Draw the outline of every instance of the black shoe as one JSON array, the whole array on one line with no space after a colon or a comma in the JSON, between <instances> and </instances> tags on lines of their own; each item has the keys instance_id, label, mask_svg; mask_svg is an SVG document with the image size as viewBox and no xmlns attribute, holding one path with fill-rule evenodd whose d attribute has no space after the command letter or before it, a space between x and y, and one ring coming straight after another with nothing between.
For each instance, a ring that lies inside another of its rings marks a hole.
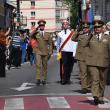
<instances>
[{"instance_id":1,"label":"black shoe","mask_svg":"<svg viewBox=\"0 0 110 110\"><path fill-rule=\"evenodd\" d=\"M82 94L91 93L91 90L89 90L85 88L83 88L81 92Z\"/></svg>"},{"instance_id":2,"label":"black shoe","mask_svg":"<svg viewBox=\"0 0 110 110\"><path fill-rule=\"evenodd\" d=\"M94 96L93 99L94 97L94 101L95 105L98 105L99 103L99 101L98 97Z\"/></svg>"},{"instance_id":3,"label":"black shoe","mask_svg":"<svg viewBox=\"0 0 110 110\"><path fill-rule=\"evenodd\" d=\"M103 100L99 100L99 104L104 104L104 101Z\"/></svg>"},{"instance_id":4,"label":"black shoe","mask_svg":"<svg viewBox=\"0 0 110 110\"><path fill-rule=\"evenodd\" d=\"M110 85L110 81L107 81L107 85Z\"/></svg>"},{"instance_id":5,"label":"black shoe","mask_svg":"<svg viewBox=\"0 0 110 110\"><path fill-rule=\"evenodd\" d=\"M81 91L82 94L84 94L88 93L88 90L85 88L84 87Z\"/></svg>"},{"instance_id":6,"label":"black shoe","mask_svg":"<svg viewBox=\"0 0 110 110\"><path fill-rule=\"evenodd\" d=\"M43 85L46 85L46 81L44 79L42 82Z\"/></svg>"},{"instance_id":7,"label":"black shoe","mask_svg":"<svg viewBox=\"0 0 110 110\"><path fill-rule=\"evenodd\" d=\"M38 79L36 83L36 85L38 85L39 86L41 82L39 79Z\"/></svg>"},{"instance_id":8,"label":"black shoe","mask_svg":"<svg viewBox=\"0 0 110 110\"><path fill-rule=\"evenodd\" d=\"M72 82L71 81L67 81L67 83L69 86Z\"/></svg>"},{"instance_id":9,"label":"black shoe","mask_svg":"<svg viewBox=\"0 0 110 110\"><path fill-rule=\"evenodd\" d=\"M90 92L92 91L87 89L87 93L92 93Z\"/></svg>"},{"instance_id":10,"label":"black shoe","mask_svg":"<svg viewBox=\"0 0 110 110\"><path fill-rule=\"evenodd\" d=\"M10 70L11 66L8 66L8 70Z\"/></svg>"},{"instance_id":11,"label":"black shoe","mask_svg":"<svg viewBox=\"0 0 110 110\"><path fill-rule=\"evenodd\" d=\"M63 82L60 84L65 85L68 83L66 81L61 81Z\"/></svg>"}]
</instances>

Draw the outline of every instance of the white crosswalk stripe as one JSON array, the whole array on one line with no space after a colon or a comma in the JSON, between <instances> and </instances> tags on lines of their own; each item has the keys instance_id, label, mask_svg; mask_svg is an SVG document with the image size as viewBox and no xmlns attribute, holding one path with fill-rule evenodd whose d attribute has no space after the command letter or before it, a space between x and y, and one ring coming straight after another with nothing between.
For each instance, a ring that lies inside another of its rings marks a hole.
<instances>
[{"instance_id":1,"label":"white crosswalk stripe","mask_svg":"<svg viewBox=\"0 0 110 110\"><path fill-rule=\"evenodd\" d=\"M24 105L23 98L7 98L6 100L5 98L5 103L4 110L19 110L17 109L22 110L24 109Z\"/></svg>"},{"instance_id":2,"label":"white crosswalk stripe","mask_svg":"<svg viewBox=\"0 0 110 110\"><path fill-rule=\"evenodd\" d=\"M49 104L50 108L70 108L70 106L64 97L47 97L47 100Z\"/></svg>"}]
</instances>

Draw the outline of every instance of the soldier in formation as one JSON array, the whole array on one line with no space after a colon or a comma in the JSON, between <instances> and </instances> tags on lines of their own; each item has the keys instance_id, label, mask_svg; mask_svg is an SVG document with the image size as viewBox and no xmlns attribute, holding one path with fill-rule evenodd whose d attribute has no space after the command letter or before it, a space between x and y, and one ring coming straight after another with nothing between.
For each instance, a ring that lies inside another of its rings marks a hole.
<instances>
[{"instance_id":1,"label":"soldier in formation","mask_svg":"<svg viewBox=\"0 0 110 110\"><path fill-rule=\"evenodd\" d=\"M85 46L89 47L86 59L86 63L88 67L89 71L91 75L91 91L94 99L94 103L97 105L100 104L104 104L104 99L103 101L105 87L106 81L106 74L108 70L109 63L110 49L110 38L109 36L104 34L102 31L102 27L104 24L104 22L100 20L94 20L93 23L94 28L94 32L88 36L86 40L85 41Z\"/></svg>"},{"instance_id":2,"label":"soldier in formation","mask_svg":"<svg viewBox=\"0 0 110 110\"><path fill-rule=\"evenodd\" d=\"M78 44L75 57L77 59L79 67L79 72L81 81L81 85L82 91L80 91L84 94L90 92L91 87L90 80L90 75L87 67L86 60L88 49L88 47L85 47L84 44L85 44L84 40L86 39L90 32L90 28L88 27L90 27L90 23L86 21L82 21L81 23L81 27L79 27L83 29L81 30L78 29L72 37L72 40L78 42Z\"/></svg>"},{"instance_id":3,"label":"soldier in formation","mask_svg":"<svg viewBox=\"0 0 110 110\"><path fill-rule=\"evenodd\" d=\"M106 32L104 32L104 34L109 36L110 38L110 23L109 21L106 25ZM107 73L107 85L110 85L110 59L109 61L109 69Z\"/></svg>"},{"instance_id":4,"label":"soldier in formation","mask_svg":"<svg viewBox=\"0 0 110 110\"><path fill-rule=\"evenodd\" d=\"M45 20L42 20L38 21L38 28L34 31L32 32L30 36L32 37L34 36L36 40L36 50L35 48L36 54L36 61L37 59L36 63L37 75L36 80L37 80L36 84L39 85L42 83L44 85L46 84L47 76L47 63L49 59L52 54L52 38L50 33L49 32L45 32L45 26L46 22Z\"/></svg>"}]
</instances>

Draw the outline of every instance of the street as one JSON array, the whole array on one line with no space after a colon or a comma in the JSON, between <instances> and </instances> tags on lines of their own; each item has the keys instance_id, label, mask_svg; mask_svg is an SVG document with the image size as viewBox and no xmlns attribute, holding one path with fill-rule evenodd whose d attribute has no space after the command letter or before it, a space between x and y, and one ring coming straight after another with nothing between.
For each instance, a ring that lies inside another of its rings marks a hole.
<instances>
[{"instance_id":1,"label":"street","mask_svg":"<svg viewBox=\"0 0 110 110\"><path fill-rule=\"evenodd\" d=\"M94 105L93 100L91 94L86 94L84 95L80 93L81 89L79 82L80 82L78 72L78 67L76 63L75 63L72 74L71 79L72 83L69 85L62 85L58 82L59 80L59 68L58 63L55 56L52 56L51 60L48 63L48 78L47 85L43 86L43 85L40 86L36 86L36 70L35 66L30 66L30 64L28 63L26 63L19 68L18 69L14 68L11 68L11 70L7 70L7 77L5 78L1 78L0 81L0 110L45 110L57 109L60 110L83 110L87 109L92 110L106 110L106 109L110 110L110 87L108 86L106 86L105 97L104 102L105 100L105 104L96 106Z\"/></svg>"}]
</instances>

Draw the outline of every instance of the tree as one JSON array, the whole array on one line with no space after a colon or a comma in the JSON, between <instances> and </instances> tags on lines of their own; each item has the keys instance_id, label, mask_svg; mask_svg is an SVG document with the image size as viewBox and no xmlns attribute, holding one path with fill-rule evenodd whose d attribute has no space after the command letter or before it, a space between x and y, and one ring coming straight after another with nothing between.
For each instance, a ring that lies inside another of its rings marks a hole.
<instances>
[{"instance_id":1,"label":"tree","mask_svg":"<svg viewBox=\"0 0 110 110\"><path fill-rule=\"evenodd\" d=\"M71 28L75 29L78 22L78 19L79 15L78 17L79 10L79 6L80 0L64 0L64 2L68 5L70 9L70 14L71 12L70 17L70 24Z\"/></svg>"}]
</instances>

